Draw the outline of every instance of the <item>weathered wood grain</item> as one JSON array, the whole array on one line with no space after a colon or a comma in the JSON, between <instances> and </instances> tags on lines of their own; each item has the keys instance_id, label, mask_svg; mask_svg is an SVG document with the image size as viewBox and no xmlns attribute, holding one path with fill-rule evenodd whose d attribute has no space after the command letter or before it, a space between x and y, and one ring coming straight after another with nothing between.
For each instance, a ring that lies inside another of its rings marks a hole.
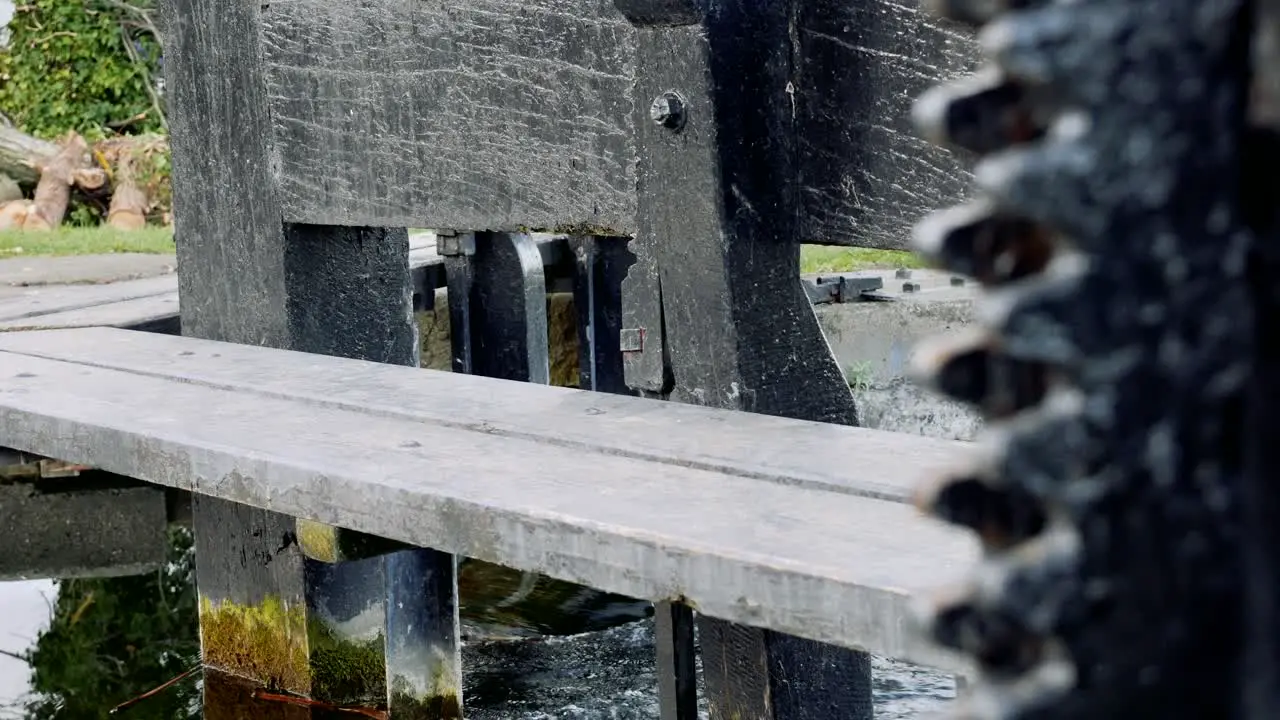
<instances>
[{"instance_id":1,"label":"weathered wood grain","mask_svg":"<svg viewBox=\"0 0 1280 720\"><path fill-rule=\"evenodd\" d=\"M168 293L148 297L112 302L56 312L39 314L13 320L0 320L0 332L43 329L92 327L105 326L109 327L153 329L169 325L172 332L177 330L179 314L179 299L176 287Z\"/></svg>"},{"instance_id":2,"label":"weathered wood grain","mask_svg":"<svg viewBox=\"0 0 1280 720\"><path fill-rule=\"evenodd\" d=\"M580 233L628 235L636 233L636 165L639 158L629 115L633 99L635 33L609 0L428 0L374 0L356 4L309 0L275 0L262 11L267 87L280 162L281 198L287 220L332 224L455 228L461 230L577 229ZM908 123L910 99L932 81L963 73L973 66L977 54L970 33L925 16L913 0L797 0L788 93L795 117L796 163L792 174L774 181L795 184L803 195L800 235L805 242L905 247L911 223L928 210L961 198L970 176L958 158L919 139ZM748 95L744 104L774 102Z\"/></svg>"},{"instance_id":3,"label":"weathered wood grain","mask_svg":"<svg viewBox=\"0 0 1280 720\"><path fill-rule=\"evenodd\" d=\"M317 0L275 0L262 12L267 81L281 166L282 198L288 220L348 225L388 225L476 230L552 229L583 226L628 232L634 221L634 154L629 139L631 41L627 26L608 0L377 0L355 4Z\"/></svg>"},{"instance_id":4,"label":"weathered wood grain","mask_svg":"<svg viewBox=\"0 0 1280 720\"><path fill-rule=\"evenodd\" d=\"M308 400L217 388L188 381L0 352L0 444L214 497L528 570L626 595L651 599L685 598L703 614L927 664L962 669L951 656L935 650L909 627L910 595L961 571L974 559L973 541L901 504L558 445L534 439L494 436L482 428L444 427ZM309 382L328 382L330 375L296 363L296 356L281 354L282 365ZM762 436L756 441L782 456L785 438ZM893 461L864 455L866 465L884 465ZM846 428L848 444L858 444L857 430ZM505 389L516 383L475 379Z\"/></svg>"},{"instance_id":5,"label":"weathered wood grain","mask_svg":"<svg viewBox=\"0 0 1280 720\"><path fill-rule=\"evenodd\" d=\"M797 0L794 76L798 166L796 179L803 208L800 235L806 242L827 242L889 248L905 248L914 223L936 208L960 202L970 192L971 176L962 158L923 140L911 124L911 104L930 84L970 72L979 60L972 31L937 19L921 10L918 0Z\"/></svg>"},{"instance_id":6,"label":"weathered wood grain","mask_svg":"<svg viewBox=\"0 0 1280 720\"><path fill-rule=\"evenodd\" d=\"M296 398L319 404L442 427L482 429L491 436L531 439L564 447L766 480L774 483L903 502L921 482L962 464L971 448L965 443L751 413L727 412L699 406L651 401L632 397L466 376L452 373L375 365L347 359L101 328L0 335L0 351L73 362L90 362L101 367L181 379L190 383L259 394L265 397Z\"/></svg>"},{"instance_id":7,"label":"weathered wood grain","mask_svg":"<svg viewBox=\"0 0 1280 720\"><path fill-rule=\"evenodd\" d=\"M99 285L42 287L31 294L0 301L0 332L105 326L177 334L179 329L179 312L180 308L177 276L169 276ZM441 273L442 258L435 254L434 236L410 235L409 262L415 290L423 294L443 285Z\"/></svg>"},{"instance_id":8,"label":"weathered wood grain","mask_svg":"<svg viewBox=\"0 0 1280 720\"><path fill-rule=\"evenodd\" d=\"M106 284L54 285L31 287L21 294L0 301L0 322L12 322L47 315L82 310L98 306L168 295L176 296L177 278L173 274L159 277L124 281Z\"/></svg>"}]
</instances>

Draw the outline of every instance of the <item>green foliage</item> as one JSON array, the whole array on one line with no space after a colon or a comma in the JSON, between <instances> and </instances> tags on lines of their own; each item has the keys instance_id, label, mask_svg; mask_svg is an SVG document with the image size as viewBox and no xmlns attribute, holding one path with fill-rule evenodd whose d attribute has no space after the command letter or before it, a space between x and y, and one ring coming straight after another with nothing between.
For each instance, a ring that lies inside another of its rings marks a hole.
<instances>
[{"instance_id":1,"label":"green foliage","mask_svg":"<svg viewBox=\"0 0 1280 720\"><path fill-rule=\"evenodd\" d=\"M33 669L34 699L28 703L26 717L30 720L107 720L113 706L137 697L182 673L199 662L199 641L192 543L189 531L179 528L172 530L169 565L163 570L143 576L60 581L52 621L25 657ZM199 695L193 678L146 699L128 710L128 717L137 720L173 720L197 716Z\"/></svg>"},{"instance_id":2,"label":"green foliage","mask_svg":"<svg viewBox=\"0 0 1280 720\"><path fill-rule=\"evenodd\" d=\"M36 136L52 138L73 129L91 140L104 137L108 130L131 133L162 130L165 121L154 88L161 56L159 42L151 16L155 0L19 0L10 27L9 47L0 51L0 111L21 129Z\"/></svg>"}]
</instances>

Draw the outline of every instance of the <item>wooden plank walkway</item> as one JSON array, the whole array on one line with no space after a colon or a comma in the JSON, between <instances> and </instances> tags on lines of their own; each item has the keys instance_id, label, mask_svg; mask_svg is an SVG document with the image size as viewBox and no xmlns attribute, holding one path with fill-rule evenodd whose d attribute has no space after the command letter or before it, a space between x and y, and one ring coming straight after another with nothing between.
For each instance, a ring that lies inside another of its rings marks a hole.
<instances>
[{"instance_id":1,"label":"wooden plank walkway","mask_svg":"<svg viewBox=\"0 0 1280 720\"><path fill-rule=\"evenodd\" d=\"M100 284L33 286L27 293L0 301L0 332L29 330L104 326L177 333L179 313L178 281L176 273L157 277ZM434 233L421 233L410 236L409 263L415 274L416 288L429 284L423 274L440 267L443 259L436 254Z\"/></svg>"},{"instance_id":2,"label":"wooden plank walkway","mask_svg":"<svg viewBox=\"0 0 1280 720\"><path fill-rule=\"evenodd\" d=\"M971 537L925 518L901 501L922 475L957 465L968 446L920 437L282 351L106 328L0 334L0 444L166 485L653 600L680 598L709 615L965 673L965 664L925 642L909 625L911 596L961 574L977 557Z\"/></svg>"}]
</instances>

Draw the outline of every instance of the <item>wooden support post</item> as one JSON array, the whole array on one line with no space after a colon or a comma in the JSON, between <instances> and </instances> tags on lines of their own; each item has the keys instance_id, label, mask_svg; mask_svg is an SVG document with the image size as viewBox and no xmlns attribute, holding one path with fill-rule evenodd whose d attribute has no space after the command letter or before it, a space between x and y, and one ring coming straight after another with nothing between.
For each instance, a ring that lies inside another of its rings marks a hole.
<instances>
[{"instance_id":1,"label":"wooden support post","mask_svg":"<svg viewBox=\"0 0 1280 720\"><path fill-rule=\"evenodd\" d=\"M857 424L852 394L829 350L798 279L797 190L784 179L793 177L795 98L791 69L790 6L782 0L715 4L709 9L691 0L615 0L637 29L637 69L635 122L639 159L638 247L653 247L660 281L665 343L674 380L672 400L834 423ZM708 698L713 718L871 718L870 664L868 655L701 617L698 624Z\"/></svg>"},{"instance_id":2,"label":"wooden support post","mask_svg":"<svg viewBox=\"0 0 1280 720\"><path fill-rule=\"evenodd\" d=\"M263 5L222 0L178 0L165 4L166 62L173 153L175 218L184 335L416 366L417 337L412 318L412 291L406 231L283 224L276 180L259 39ZM258 717L281 711L276 707L245 708L240 703L253 697L253 686L340 703L353 700L385 707L396 678L426 675L449 680L430 687L431 697L415 697L416 704L438 708L435 717L460 717L460 674L453 560L427 550L411 549L348 564L325 565L302 559L294 519L198 495L193 505L206 684L205 718ZM414 635L418 648L407 648L390 605L431 619L438 636ZM377 669L358 676L340 668L343 687L334 687L328 663L344 661L346 651L364 652ZM392 653L365 631L401 640ZM390 705L391 717L411 716L407 705ZM372 631L351 621L372 617ZM415 665L424 657L433 658L431 668ZM209 482L234 482L236 478L209 478Z\"/></svg>"}]
</instances>

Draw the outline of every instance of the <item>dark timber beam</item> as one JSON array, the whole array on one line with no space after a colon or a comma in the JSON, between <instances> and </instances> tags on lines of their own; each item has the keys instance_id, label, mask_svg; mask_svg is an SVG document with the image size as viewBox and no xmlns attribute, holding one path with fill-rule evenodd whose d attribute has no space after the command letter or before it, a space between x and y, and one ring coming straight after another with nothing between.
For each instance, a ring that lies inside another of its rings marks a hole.
<instances>
[{"instance_id":1,"label":"dark timber beam","mask_svg":"<svg viewBox=\"0 0 1280 720\"><path fill-rule=\"evenodd\" d=\"M638 149L638 244L653 247L661 288L665 340L674 381L671 398L681 402L844 424L858 424L851 392L827 345L799 280L798 219L802 205L793 178L798 150L790 4L787 0L733 1L707 4L686 0L618 0L619 8L638 26L634 120ZM698 624L708 696L713 718L860 719L871 717L870 661L867 654L701 617ZM669 633L679 632L680 616L662 607L659 612Z\"/></svg>"},{"instance_id":2,"label":"dark timber beam","mask_svg":"<svg viewBox=\"0 0 1280 720\"><path fill-rule=\"evenodd\" d=\"M284 224L261 46L261 16L270 6L224 0L177 0L165 4L167 85L169 89L182 331L190 336L407 365L418 363L406 231ZM439 717L461 717L453 558L424 550L404 550L391 555L329 565L302 557L293 518L199 495L193 505L204 661L206 672L205 718L242 717L246 711L220 701L223 672L262 685L332 703L387 707L390 690L392 717L407 717L415 704L432 706ZM410 638L419 647L386 649L387 637L406 640L398 622L414 623L419 615L432 619L431 629ZM343 653L372 653L383 667L362 675L341 670ZM403 605L409 614L386 611Z\"/></svg>"}]
</instances>

